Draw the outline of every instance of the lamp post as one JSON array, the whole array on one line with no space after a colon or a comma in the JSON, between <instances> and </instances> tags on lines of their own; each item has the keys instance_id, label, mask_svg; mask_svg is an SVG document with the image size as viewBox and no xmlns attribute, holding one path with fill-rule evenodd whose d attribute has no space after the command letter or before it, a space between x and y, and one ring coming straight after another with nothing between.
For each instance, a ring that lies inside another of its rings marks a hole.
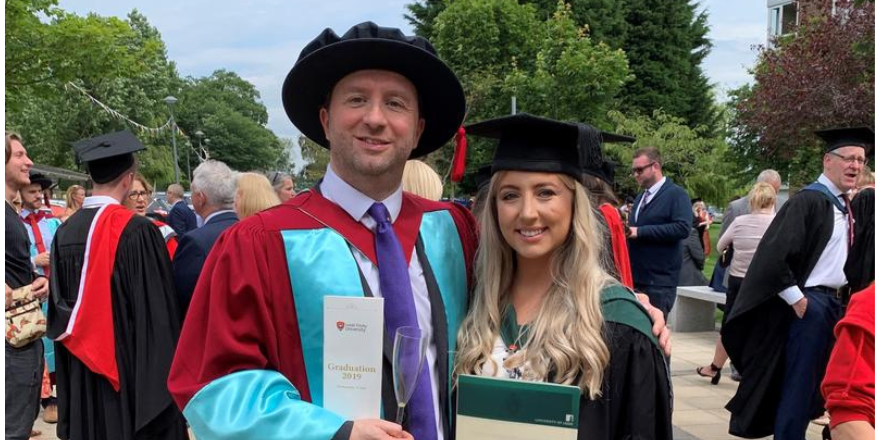
<instances>
[{"instance_id":1,"label":"lamp post","mask_svg":"<svg viewBox=\"0 0 880 440\"><path fill-rule=\"evenodd\" d=\"M177 126L174 118L173 107L178 101L178 99L170 95L163 99L169 109L171 115L172 135L172 141L173 155L175 175L175 183L180 184L180 173L178 159L178 153L176 143L176 130Z\"/></svg>"},{"instance_id":2,"label":"lamp post","mask_svg":"<svg viewBox=\"0 0 880 440\"><path fill-rule=\"evenodd\" d=\"M206 159L209 159L210 157L210 153L209 146L210 140L209 138L205 138L204 140L204 144L205 148Z\"/></svg>"}]
</instances>

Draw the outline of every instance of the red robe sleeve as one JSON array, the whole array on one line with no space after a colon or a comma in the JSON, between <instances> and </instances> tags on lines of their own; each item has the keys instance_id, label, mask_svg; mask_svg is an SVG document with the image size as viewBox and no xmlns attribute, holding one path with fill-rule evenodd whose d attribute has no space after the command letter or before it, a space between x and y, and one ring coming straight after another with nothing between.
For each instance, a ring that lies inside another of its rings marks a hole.
<instances>
[{"instance_id":1,"label":"red robe sleeve","mask_svg":"<svg viewBox=\"0 0 880 440\"><path fill-rule=\"evenodd\" d=\"M611 204L603 203L599 208L603 215L610 230L612 247L612 252L615 266L620 277L620 282L631 289L634 287L627 245L627 241L623 222L618 211Z\"/></svg>"},{"instance_id":2,"label":"red robe sleeve","mask_svg":"<svg viewBox=\"0 0 880 440\"><path fill-rule=\"evenodd\" d=\"M310 401L303 363L301 342L293 300L282 240L278 231L266 231L258 215L233 226L222 234L209 254L197 283L181 335L168 380L168 386L177 405L183 410L198 391L216 379L242 370L272 370L280 372L301 392L303 401Z\"/></svg>"},{"instance_id":3,"label":"red robe sleeve","mask_svg":"<svg viewBox=\"0 0 880 440\"><path fill-rule=\"evenodd\" d=\"M841 423L853 421L865 421L874 426L875 391L874 356L875 352L874 345L874 283L867 288L852 296L846 315L838 324L835 329L837 341L831 355L822 387L822 392L826 400L826 407L830 414L832 428Z\"/></svg>"}]
</instances>

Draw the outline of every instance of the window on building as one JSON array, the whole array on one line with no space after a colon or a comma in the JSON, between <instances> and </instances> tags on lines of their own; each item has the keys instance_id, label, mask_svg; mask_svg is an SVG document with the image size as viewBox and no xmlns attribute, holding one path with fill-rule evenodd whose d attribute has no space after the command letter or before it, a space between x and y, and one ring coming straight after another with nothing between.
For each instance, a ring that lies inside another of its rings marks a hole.
<instances>
[{"instance_id":1,"label":"window on building","mask_svg":"<svg viewBox=\"0 0 880 440\"><path fill-rule=\"evenodd\" d=\"M792 2L776 6L769 9L769 31L770 37L774 37L787 34L794 32L798 22L798 17L797 2Z\"/></svg>"}]
</instances>

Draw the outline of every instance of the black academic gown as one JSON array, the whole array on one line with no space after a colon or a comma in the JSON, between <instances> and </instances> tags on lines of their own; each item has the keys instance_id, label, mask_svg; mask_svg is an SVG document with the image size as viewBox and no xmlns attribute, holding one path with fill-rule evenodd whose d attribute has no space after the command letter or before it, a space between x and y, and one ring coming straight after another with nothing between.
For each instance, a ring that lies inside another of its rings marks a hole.
<instances>
[{"instance_id":1,"label":"black academic gown","mask_svg":"<svg viewBox=\"0 0 880 440\"><path fill-rule=\"evenodd\" d=\"M848 283L853 293L863 290L875 279L875 247L874 232L875 224L874 217L875 191L872 187L860 191L852 201L851 206L854 219L854 241L844 268Z\"/></svg>"},{"instance_id":2,"label":"black academic gown","mask_svg":"<svg viewBox=\"0 0 880 440\"><path fill-rule=\"evenodd\" d=\"M734 307L722 330L722 341L732 363L743 375L736 394L725 407L731 412L730 433L747 439L772 435L778 403L780 399L784 369L786 341L790 324L796 316L791 307L777 295L788 286L798 285L802 290L833 232L835 206L819 191L806 190L800 192L783 205L761 240L741 287Z\"/></svg>"},{"instance_id":3,"label":"black academic gown","mask_svg":"<svg viewBox=\"0 0 880 440\"><path fill-rule=\"evenodd\" d=\"M659 440L673 440L671 419L672 409L671 385L665 360L660 350L642 333L626 325L607 322L605 326L605 339L611 353L611 360L604 373L601 396L594 400L585 395L581 396L578 440L654 439Z\"/></svg>"},{"instance_id":4,"label":"black academic gown","mask_svg":"<svg viewBox=\"0 0 880 440\"><path fill-rule=\"evenodd\" d=\"M62 439L81 440L95 440L188 439L184 419L172 400L166 384L182 321L173 287L171 265L162 235L149 219L135 215L125 228L118 245L111 283L113 321L120 386L119 392L115 391L107 379L94 373L67 350L63 343L55 343L58 405L57 436ZM93 209L80 209L59 228L53 242L50 280L51 298L48 311L48 336L54 338L64 332L77 296L89 227L97 211Z\"/></svg>"}]
</instances>

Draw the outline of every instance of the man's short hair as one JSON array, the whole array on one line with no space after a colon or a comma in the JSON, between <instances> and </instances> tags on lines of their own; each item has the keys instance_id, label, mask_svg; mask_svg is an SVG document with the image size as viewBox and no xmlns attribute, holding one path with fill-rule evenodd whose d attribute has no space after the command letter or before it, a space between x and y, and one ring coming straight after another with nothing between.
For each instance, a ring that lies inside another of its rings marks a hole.
<instances>
[{"instance_id":1,"label":"man's short hair","mask_svg":"<svg viewBox=\"0 0 880 440\"><path fill-rule=\"evenodd\" d=\"M201 192L206 196L208 204L222 209L231 209L233 204L237 187L237 182L238 174L232 170L223 162L214 160L207 160L199 165L193 172L193 177L192 186L194 191Z\"/></svg>"},{"instance_id":2,"label":"man's short hair","mask_svg":"<svg viewBox=\"0 0 880 440\"><path fill-rule=\"evenodd\" d=\"M172 195L178 199L182 199L184 195L184 189L182 185L176 183L168 186L166 191L166 195Z\"/></svg>"},{"instance_id":3,"label":"man's short hair","mask_svg":"<svg viewBox=\"0 0 880 440\"><path fill-rule=\"evenodd\" d=\"M662 166L662 159L659 150L655 147L650 146L637 149L633 155L633 160L641 156L646 156L649 160L658 164Z\"/></svg>"},{"instance_id":4,"label":"man's short hair","mask_svg":"<svg viewBox=\"0 0 880 440\"><path fill-rule=\"evenodd\" d=\"M776 171L772 169L764 169L758 176L755 183L765 183L777 186L781 185L781 178L780 174Z\"/></svg>"},{"instance_id":5,"label":"man's short hair","mask_svg":"<svg viewBox=\"0 0 880 440\"><path fill-rule=\"evenodd\" d=\"M11 143L13 140L23 144L20 134L10 131L5 131L5 162L7 165L12 155L11 148Z\"/></svg>"}]
</instances>

